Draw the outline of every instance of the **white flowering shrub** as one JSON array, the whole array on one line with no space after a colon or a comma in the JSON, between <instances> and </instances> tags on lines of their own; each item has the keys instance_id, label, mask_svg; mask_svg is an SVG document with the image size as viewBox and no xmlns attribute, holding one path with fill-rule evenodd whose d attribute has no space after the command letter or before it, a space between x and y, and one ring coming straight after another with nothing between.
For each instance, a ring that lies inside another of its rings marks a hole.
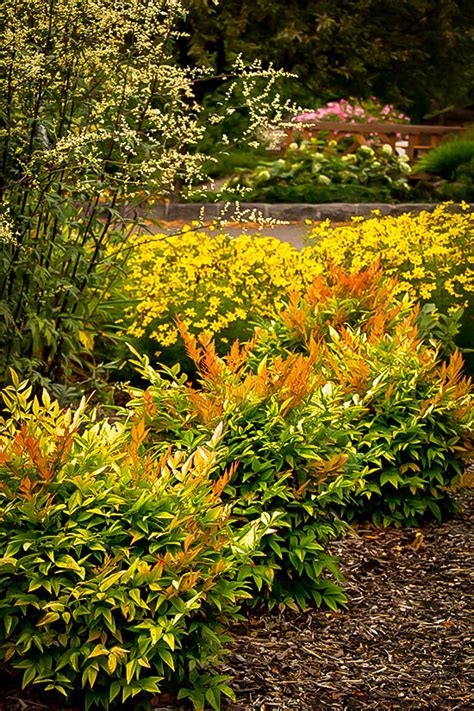
<instances>
[{"instance_id":1,"label":"white flowering shrub","mask_svg":"<svg viewBox=\"0 0 474 711\"><path fill-rule=\"evenodd\" d=\"M275 105L271 97L278 73L259 64L247 67L239 57L219 112L201 121L201 107L195 97L195 89L205 72L180 67L173 54L178 24L186 11L180 0L56 0L4 0L0 46L0 222L0 293L3 315L0 338L6 347L0 362L2 373L11 365L36 380L64 381L75 362L85 379L88 350L101 320L102 298L116 272L116 258L107 257L110 242L124 240L136 223L136 205L171 194L176 187L198 179L205 157L195 148L201 143L207 126L221 124L232 109L237 83L239 100L247 110L249 132L260 128Z\"/></svg>"}]
</instances>

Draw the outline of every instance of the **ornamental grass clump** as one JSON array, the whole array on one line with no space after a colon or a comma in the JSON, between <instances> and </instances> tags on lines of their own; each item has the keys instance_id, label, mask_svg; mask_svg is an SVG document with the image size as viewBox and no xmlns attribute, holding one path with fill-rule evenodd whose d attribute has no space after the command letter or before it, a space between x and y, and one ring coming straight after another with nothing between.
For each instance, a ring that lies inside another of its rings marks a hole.
<instances>
[{"instance_id":1,"label":"ornamental grass clump","mask_svg":"<svg viewBox=\"0 0 474 711\"><path fill-rule=\"evenodd\" d=\"M236 534L229 525L230 508L219 499L225 481L210 474L217 469L211 444L185 455L168 447L162 457L145 448L148 432L141 418L122 424L90 421L79 408L76 412L62 410L44 391L42 401L30 397L31 387L14 377L14 384L2 391L4 413L0 421L0 661L2 668L22 680L23 688L31 684L61 694L86 708L119 705L136 696L144 700L164 689L179 691L179 698L189 698L196 708L218 708L221 694L233 695L226 683L229 678L216 670L226 638L224 622L237 618L240 602L248 595L244 583L236 577L264 530L258 523Z\"/></svg>"},{"instance_id":2,"label":"ornamental grass clump","mask_svg":"<svg viewBox=\"0 0 474 711\"><path fill-rule=\"evenodd\" d=\"M352 453L343 451L348 439L343 426L346 416L342 400L333 399L327 408L323 402L312 403L313 392L319 385L319 374L314 370L312 353L272 359L262 358L254 372L249 366L254 340L241 347L236 341L226 355L218 357L212 340L202 338L200 343L181 326L190 357L196 362L199 375L198 382L192 385L178 368L154 370L146 357L135 362L143 378L152 382L146 391L137 391L130 407L144 416L157 450L161 451L169 438L186 450L192 450L207 440L217 425L222 431L215 449L221 472L229 468L229 462L236 462L223 491L224 500L234 501L233 511L243 526L258 518L265 512L278 517L275 532L261 541L263 557L242 571L254 580L254 601L270 605L304 607L308 604L324 605L334 609L345 602L344 594L335 582L339 575L336 561L324 548L328 540L338 535L346 527L334 510L340 508L354 484Z\"/></svg>"},{"instance_id":3,"label":"ornamental grass clump","mask_svg":"<svg viewBox=\"0 0 474 711\"><path fill-rule=\"evenodd\" d=\"M440 145L424 154L413 169L418 172L427 173L433 177L431 183L425 183L431 189L431 199L438 200L463 200L472 201L474 197L474 141L471 131L460 135L465 137L454 137L441 143Z\"/></svg>"},{"instance_id":4,"label":"ornamental grass clump","mask_svg":"<svg viewBox=\"0 0 474 711\"><path fill-rule=\"evenodd\" d=\"M421 337L418 324L419 310L409 296L399 297L397 280L385 278L376 266L351 275L334 266L325 275L317 278L304 296L295 295L288 305L271 324L262 324L254 351L254 369L264 353L269 360L295 354L312 355L314 369L322 384L312 392L312 401L330 409L332 402L342 403L347 416L340 421L340 431L347 436L340 453L354 456L358 463L358 486L354 488L342 514L347 520L370 519L376 524L417 525L425 517L431 515L438 519L453 507L452 493L460 481L465 459L472 450L470 440L474 423L471 380L463 375L463 359L456 350L447 363L441 360L436 343L426 344Z\"/></svg>"},{"instance_id":5,"label":"ornamental grass clump","mask_svg":"<svg viewBox=\"0 0 474 711\"><path fill-rule=\"evenodd\" d=\"M434 149L428 152L420 159L415 167L415 171L426 172L434 176L438 176L448 181L453 181L460 177L464 170L469 176L472 182L472 163L474 159L474 140L471 138L460 138L444 142Z\"/></svg>"}]
</instances>

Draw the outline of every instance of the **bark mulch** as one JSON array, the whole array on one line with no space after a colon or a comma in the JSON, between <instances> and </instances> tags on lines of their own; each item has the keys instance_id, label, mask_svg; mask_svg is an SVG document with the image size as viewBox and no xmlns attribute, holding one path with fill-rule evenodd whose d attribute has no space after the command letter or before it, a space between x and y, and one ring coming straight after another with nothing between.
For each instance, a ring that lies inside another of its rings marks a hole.
<instances>
[{"instance_id":1,"label":"bark mulch","mask_svg":"<svg viewBox=\"0 0 474 711\"><path fill-rule=\"evenodd\" d=\"M231 711L288 709L474 709L474 605L472 569L474 535L472 506L474 495L472 490L463 500L463 512L443 524L430 524L420 529L391 530L358 529L357 534L333 545L334 553L340 557L348 602L348 611L329 613L321 610L304 613L288 612L251 617L247 626L234 629L235 638L225 669L236 676L233 685L238 701L227 706Z\"/></svg>"},{"instance_id":2,"label":"bark mulch","mask_svg":"<svg viewBox=\"0 0 474 711\"><path fill-rule=\"evenodd\" d=\"M235 639L223 670L236 676L232 684L238 699L224 707L229 711L275 710L414 709L474 709L474 656L473 633L474 609L472 567L474 535L473 491L464 495L463 511L444 524L430 524L420 529L386 530L359 528L356 534L332 544L333 552L341 558L349 609L337 613L315 610L303 613L289 611L260 614L252 613L247 624L233 628ZM45 698L33 698L30 694L9 688L0 690L0 711L43 711L51 706ZM155 711L176 708L171 698L164 695L152 703Z\"/></svg>"}]
</instances>

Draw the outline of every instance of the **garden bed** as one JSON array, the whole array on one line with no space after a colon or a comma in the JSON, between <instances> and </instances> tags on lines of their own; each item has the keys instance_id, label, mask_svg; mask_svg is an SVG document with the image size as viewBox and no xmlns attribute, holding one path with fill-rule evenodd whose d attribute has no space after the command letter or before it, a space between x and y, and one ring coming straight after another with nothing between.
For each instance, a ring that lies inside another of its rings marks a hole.
<instances>
[{"instance_id":1,"label":"garden bed","mask_svg":"<svg viewBox=\"0 0 474 711\"><path fill-rule=\"evenodd\" d=\"M349 605L347 612L331 613L320 610L304 614L291 612L253 616L245 627L234 630L235 638L226 670L236 676L233 686L237 694L237 703L228 706L233 711L256 709L434 709L469 709L474 703L469 675L473 671L474 654L469 642L469 621L472 617L471 578L474 537L472 505L474 494L473 490L464 497L464 511L442 525L430 524L420 529L388 530L360 529L357 534L334 544L334 551L341 559Z\"/></svg>"},{"instance_id":2,"label":"garden bed","mask_svg":"<svg viewBox=\"0 0 474 711\"><path fill-rule=\"evenodd\" d=\"M2 395L5 406L0 442L2 453L1 598L4 709L65 707L46 693L54 689L79 711L101 703L103 708L144 709L145 701L161 710L192 701L196 711L221 708L222 695L232 698L231 710L278 708L469 708L462 614L467 612L466 519L458 518L438 531L431 527L394 532L369 526L423 525L429 515L441 522L455 508L450 493L464 483L462 459L471 454L472 400L461 357L452 344L462 313L448 321L436 309L437 299L444 308L469 298L469 252L473 213L451 214L444 205L432 214L359 220L350 226L312 225L313 243L298 251L276 239L204 234L189 226L179 235L158 235L151 243L138 234L128 239L135 258L128 263L130 277L119 286L134 305L129 317L138 346L130 363L140 381L113 427L82 410L66 411L45 392L38 401L15 373ZM153 341L171 349L155 368L142 348ZM337 544L344 522L365 522L351 538ZM254 598L248 618L236 614L247 592ZM336 584L340 559L347 577L346 591ZM236 325L243 339L231 346L226 332ZM332 612L302 614L309 604ZM225 630L236 632L228 657L220 653L233 639ZM184 314L172 334L173 312ZM217 340L199 334L209 324ZM417 309L417 295L434 300ZM383 252L385 272L372 258ZM226 681L233 680L238 694L235 701ZM232 520L227 517L225 502L233 503Z\"/></svg>"},{"instance_id":3,"label":"garden bed","mask_svg":"<svg viewBox=\"0 0 474 711\"><path fill-rule=\"evenodd\" d=\"M430 524L420 529L359 529L358 534L333 544L334 553L341 558L349 604L347 611L336 613L324 611L251 614L248 624L233 628L235 638L224 671L236 675L232 684L238 699L226 707L227 711L336 709L469 709L474 701L469 676L474 658L469 642L469 619L473 619L470 593L474 536L472 506L474 495L472 488L463 498L463 511L444 524ZM0 690L0 711L59 709L46 694L32 699L32 693L9 687ZM158 711L178 707L168 695L154 700L151 706Z\"/></svg>"}]
</instances>

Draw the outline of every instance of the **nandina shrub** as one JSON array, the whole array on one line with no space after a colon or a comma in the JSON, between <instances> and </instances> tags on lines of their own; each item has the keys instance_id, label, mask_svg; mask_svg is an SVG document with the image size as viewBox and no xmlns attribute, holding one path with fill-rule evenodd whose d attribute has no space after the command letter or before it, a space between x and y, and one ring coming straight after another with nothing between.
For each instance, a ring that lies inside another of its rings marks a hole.
<instances>
[{"instance_id":1,"label":"nandina shrub","mask_svg":"<svg viewBox=\"0 0 474 711\"><path fill-rule=\"evenodd\" d=\"M451 490L456 486L463 468L462 457L469 452L469 437L473 424L470 380L462 375L462 357L456 351L447 363L441 361L436 345L422 342L418 326L418 311L412 299L397 297L398 285L395 280L385 278L377 266L351 275L333 266L324 277L318 277L304 297L295 296L271 324L263 323L254 349L254 368L265 353L269 359L295 353L312 355L314 369L323 385L312 392L313 403L323 402L329 408L331 402L343 400L347 417L339 423L348 440L340 451L357 453L360 480L342 514L349 520L370 518L377 524L399 524L416 525L428 513L440 519L443 512L452 508Z\"/></svg>"},{"instance_id":2,"label":"nandina shrub","mask_svg":"<svg viewBox=\"0 0 474 711\"><path fill-rule=\"evenodd\" d=\"M169 438L190 450L207 440L217 425L222 433L215 450L223 471L232 462L237 463L223 491L224 498L235 501L234 512L244 524L259 518L264 511L278 516L277 530L262 540L262 558L241 572L252 576L255 585L254 598L271 606L278 604L305 607L309 602L334 608L346 599L332 578L338 575L336 560L324 550L327 540L338 535L344 526L336 513L354 484L352 453L342 451L348 440L341 424L347 416L341 402L334 400L328 408L323 401L312 404L311 396L320 379L313 369L313 356L294 354L285 359L276 357L269 365L264 357L253 373L247 362L254 342L240 347L237 341L222 359L216 354L213 342L202 339L200 344L181 327L189 355L198 367L199 379L198 384L187 383L179 368L154 370L145 357L135 363L144 378L152 382L146 392L136 391L131 407L142 414L155 438L155 448L161 450Z\"/></svg>"},{"instance_id":3,"label":"nandina shrub","mask_svg":"<svg viewBox=\"0 0 474 711\"><path fill-rule=\"evenodd\" d=\"M222 623L238 616L239 602L247 595L244 582L236 579L240 566L249 562L248 553L262 532L257 525L236 535L229 525L229 507L222 504L219 495L224 481L209 474L215 467L215 456L203 446L188 456L168 450L162 458L143 448L147 433L142 418L127 424L92 423L80 412L63 411L45 393L41 402L30 398L30 387L15 378L15 385L3 390L4 416L0 421L0 665L9 672L22 674L23 686L34 684L70 697L83 698L85 707L120 705L139 694L146 697L168 687L191 699L197 709L209 705L217 709L221 693L231 694L226 677L215 671L226 637Z\"/></svg>"},{"instance_id":4,"label":"nandina shrub","mask_svg":"<svg viewBox=\"0 0 474 711\"><path fill-rule=\"evenodd\" d=\"M328 259L324 271L313 278L305 290L293 290L283 307L276 311L272 320L261 320L252 346L250 358L258 359L264 355L269 357L291 352L308 353L318 343L329 340L336 329L346 326L379 332L392 329L395 324L413 312L413 302L407 298L395 296L398 292L398 282L393 278L386 277L379 263L373 262L369 266L352 274Z\"/></svg>"}]
</instances>

